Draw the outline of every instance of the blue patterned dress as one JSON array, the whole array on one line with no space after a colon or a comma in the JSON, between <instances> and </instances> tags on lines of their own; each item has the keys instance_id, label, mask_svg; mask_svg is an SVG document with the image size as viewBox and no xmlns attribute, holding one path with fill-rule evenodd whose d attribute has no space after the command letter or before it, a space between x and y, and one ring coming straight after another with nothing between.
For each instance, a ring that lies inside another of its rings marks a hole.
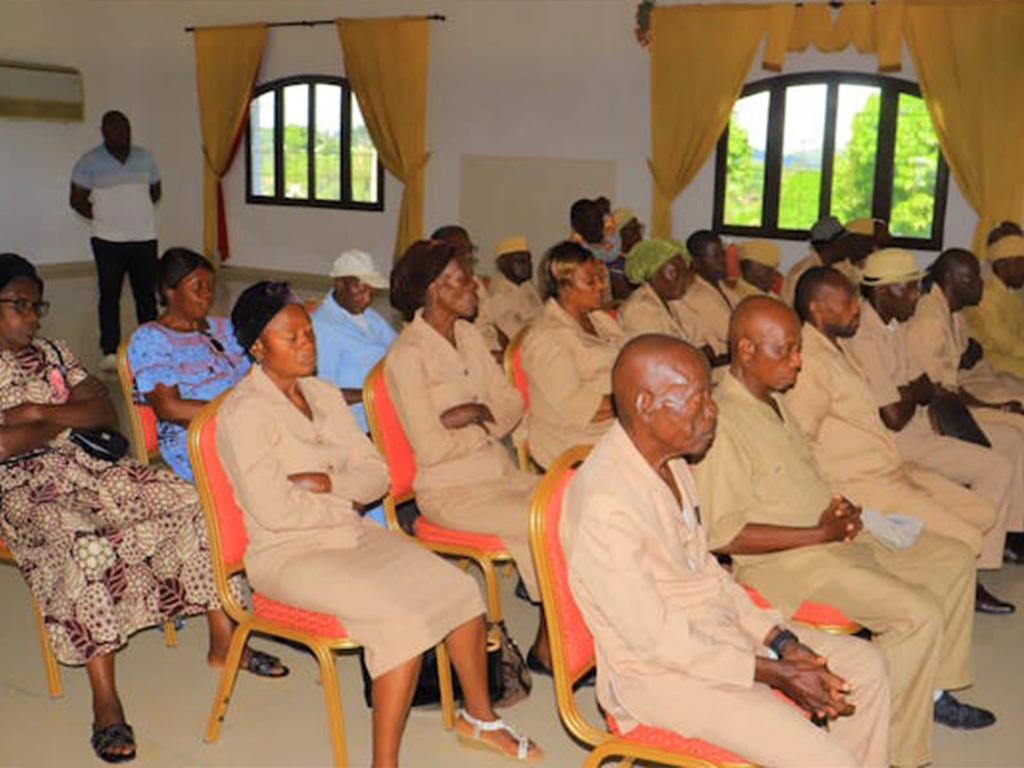
<instances>
[{"instance_id":1,"label":"blue patterned dress","mask_svg":"<svg viewBox=\"0 0 1024 768\"><path fill-rule=\"evenodd\" d=\"M211 400L237 383L249 369L249 360L235 338L231 323L225 318L210 316L207 331L182 332L171 329L155 321L147 323L138 328L131 338L128 351L130 365L134 374L136 397L143 399L160 384L169 387L177 386L181 399ZM192 483L193 475L187 453L187 428L177 423L160 420L158 424L158 438L161 455L176 474Z\"/></svg>"}]
</instances>

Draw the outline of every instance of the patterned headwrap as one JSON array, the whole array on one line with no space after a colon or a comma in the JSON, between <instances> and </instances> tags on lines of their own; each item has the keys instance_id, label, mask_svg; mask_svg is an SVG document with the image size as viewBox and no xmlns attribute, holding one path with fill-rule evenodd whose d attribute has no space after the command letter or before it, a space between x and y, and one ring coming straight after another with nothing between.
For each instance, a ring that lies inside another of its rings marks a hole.
<instances>
[{"instance_id":1,"label":"patterned headwrap","mask_svg":"<svg viewBox=\"0 0 1024 768\"><path fill-rule=\"evenodd\" d=\"M439 240L419 240L412 244L392 268L390 279L390 301L393 307L400 311L406 320L412 320L416 311L424 306L427 289L441 274L450 261L458 256L456 248L449 243Z\"/></svg>"}]
</instances>

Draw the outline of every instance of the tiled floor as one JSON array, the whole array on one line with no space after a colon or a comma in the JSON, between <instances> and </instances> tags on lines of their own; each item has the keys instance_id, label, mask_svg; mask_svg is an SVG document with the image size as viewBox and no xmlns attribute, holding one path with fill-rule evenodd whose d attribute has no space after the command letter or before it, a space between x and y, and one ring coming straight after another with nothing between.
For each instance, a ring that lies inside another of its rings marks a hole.
<instances>
[{"instance_id":1,"label":"tiled floor","mask_svg":"<svg viewBox=\"0 0 1024 768\"><path fill-rule=\"evenodd\" d=\"M304 653L265 640L256 643L281 655L292 668L292 676L277 682L241 675L218 742L209 746L201 739L219 675L205 666L206 630L201 618L188 621L176 649L165 648L161 631L140 632L117 657L119 687L139 741L138 766L317 766L330 764L329 740L315 662ZM81 669L61 668L65 695L55 700L48 697L27 589L15 568L0 568L0 603L7 607L0 629L0 766L70 766L101 765L89 750L90 696L86 676ZM1024 733L1020 692L1024 686L1024 568L1009 568L985 578L993 592L1020 605L1023 612L1009 618L977 617L975 627L974 655L977 683L962 698L994 708L1000 718L998 725L985 731L967 734L936 728L935 766L1024 766ZM548 750L541 766L580 766L586 753L568 737L556 715L551 680L536 677L532 696L503 714ZM510 765L503 758L460 748L452 734L442 731L438 709L412 712L407 729L402 757L404 765L459 767ZM88 278L51 279L46 295L56 305L44 332L66 338L95 370L94 287ZM369 712L363 704L359 667L354 657L340 657L338 663L352 765L366 765L369 758ZM525 650L536 628L536 612L513 596L513 581L503 581L503 602L511 631ZM591 688L578 695L586 715L598 722ZM219 304L224 305L240 286L225 284ZM116 379L105 378L116 393Z\"/></svg>"}]
</instances>

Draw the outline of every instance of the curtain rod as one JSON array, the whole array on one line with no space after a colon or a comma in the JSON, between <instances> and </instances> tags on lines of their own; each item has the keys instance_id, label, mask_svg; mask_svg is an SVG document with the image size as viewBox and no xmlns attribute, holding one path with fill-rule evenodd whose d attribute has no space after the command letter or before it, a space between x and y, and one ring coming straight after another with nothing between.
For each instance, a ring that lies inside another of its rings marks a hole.
<instances>
[{"instance_id":1,"label":"curtain rod","mask_svg":"<svg viewBox=\"0 0 1024 768\"><path fill-rule=\"evenodd\" d=\"M336 19L321 19L317 20L304 20L280 22L271 22L266 24L267 28L280 27L310 27L335 24ZM446 21L446 16L441 14L431 14L421 17L432 21ZM183 31L191 33L196 30L196 26L186 26Z\"/></svg>"}]
</instances>

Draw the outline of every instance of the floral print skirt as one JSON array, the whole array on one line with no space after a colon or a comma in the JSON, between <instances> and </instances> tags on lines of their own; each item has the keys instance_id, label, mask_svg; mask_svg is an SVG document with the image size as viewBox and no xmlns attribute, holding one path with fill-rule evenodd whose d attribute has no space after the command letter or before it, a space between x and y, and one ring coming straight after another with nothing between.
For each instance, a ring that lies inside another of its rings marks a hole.
<instances>
[{"instance_id":1,"label":"floral print skirt","mask_svg":"<svg viewBox=\"0 0 1024 768\"><path fill-rule=\"evenodd\" d=\"M61 435L42 454L0 466L0 534L14 554L40 608L55 656L63 663L77 665L118 649L134 631L177 617L195 615L220 606L212 578L210 554L202 511L194 488L164 468L142 465L128 458L114 463L91 458Z\"/></svg>"}]
</instances>

